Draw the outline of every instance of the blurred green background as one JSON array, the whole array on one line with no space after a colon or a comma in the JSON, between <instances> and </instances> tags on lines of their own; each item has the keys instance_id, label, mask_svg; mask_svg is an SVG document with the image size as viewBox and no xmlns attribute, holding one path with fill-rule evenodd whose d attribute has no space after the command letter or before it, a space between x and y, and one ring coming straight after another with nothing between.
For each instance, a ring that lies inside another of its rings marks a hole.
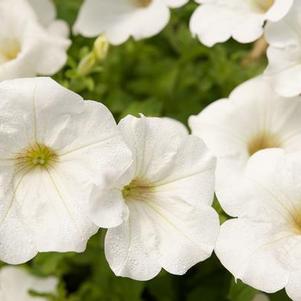
<instances>
[{"instance_id":1,"label":"blurred green background","mask_svg":"<svg viewBox=\"0 0 301 301\"><path fill-rule=\"evenodd\" d=\"M185 123L190 115L198 113L211 102L220 98L227 97L233 88L242 82L260 73L264 69L266 62L264 57L246 62L253 45L241 45L233 41L210 48L205 47L192 37L188 28L189 19L196 5L192 2L184 7L172 11L172 20L163 32L156 37L138 42L131 40L119 47L111 47L107 59L93 67L88 75L82 76L77 71L79 63L92 49L94 40L81 37L72 37L73 44L69 51L68 64L54 78L65 86L80 94L85 98L103 102L113 113L117 121L125 115L142 113L147 116L169 116ZM59 292L57 296L49 296L49 300L62 301L212 301L251 301L256 293L255 290L239 282L236 284L230 273L222 266L214 255L208 260L194 267L185 276L174 276L163 272L152 281L140 282L114 276L105 260L103 252L103 239L106 231L102 230L90 240L87 250L82 254L61 254L53 253L41 254L25 266L33 273L42 276L54 275L60 279ZM59 18L66 20L69 24L73 24L82 0L56 0ZM284 301L289 300L283 292L268 296L273 301ZM216 201L215 206L221 215L221 221L225 218Z\"/></svg>"}]
</instances>

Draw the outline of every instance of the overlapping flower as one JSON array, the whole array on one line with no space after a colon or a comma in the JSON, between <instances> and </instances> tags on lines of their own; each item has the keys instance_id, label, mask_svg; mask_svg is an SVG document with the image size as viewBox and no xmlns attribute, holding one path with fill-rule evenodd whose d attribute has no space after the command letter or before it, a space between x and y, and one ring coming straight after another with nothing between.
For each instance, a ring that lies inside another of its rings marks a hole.
<instances>
[{"instance_id":1,"label":"overlapping flower","mask_svg":"<svg viewBox=\"0 0 301 301\"><path fill-rule=\"evenodd\" d=\"M193 35L198 37L201 42L209 47L219 42L224 42L232 37L236 40L242 43L248 43L257 40L263 33L263 28L267 20L268 21L274 22L283 18L287 13L292 5L293 0L248 0L244 1L238 0L196 0L197 3L201 4L195 11L192 16L190 22L190 28Z\"/></svg>"},{"instance_id":2,"label":"overlapping flower","mask_svg":"<svg viewBox=\"0 0 301 301\"><path fill-rule=\"evenodd\" d=\"M266 77L270 80L276 92L287 97L293 97L301 94L301 49L300 32L299 32L301 24L301 1L295 1L294 5L286 16L281 20L275 23L268 24L265 35L269 46L267 51L267 55L269 62L268 66L265 72Z\"/></svg>"},{"instance_id":3,"label":"overlapping flower","mask_svg":"<svg viewBox=\"0 0 301 301\"><path fill-rule=\"evenodd\" d=\"M216 248L216 252L221 261L231 272L236 277L256 288L270 293L275 292L285 287L288 294L293 300L300 300L301 296L300 278L301 274L300 256L301 238L301 206L300 201L301 195L300 174L301 162L300 157L292 154L288 155L283 150L275 149L258 153L251 159L246 172L250 194L246 193L245 197L241 204L242 208L245 201L252 206L245 214L239 214L237 218L226 221L222 226L220 236Z\"/></svg>"},{"instance_id":4,"label":"overlapping flower","mask_svg":"<svg viewBox=\"0 0 301 301\"><path fill-rule=\"evenodd\" d=\"M44 293L50 294L55 293L58 280L53 277L44 278L44 279L30 275L26 270L20 267L8 267L0 268L0 297L1 301L45 301L48 299L41 297L34 297L29 293L32 291L39 293Z\"/></svg>"},{"instance_id":5,"label":"overlapping flower","mask_svg":"<svg viewBox=\"0 0 301 301\"><path fill-rule=\"evenodd\" d=\"M213 200L215 160L201 140L188 134L186 129L178 122L168 119L137 117L129 116L120 121L119 127L124 138L134 157L133 163L117 181L109 183L107 190L101 193L94 203L91 211L93 220L98 226L109 225L114 227L108 230L105 241L105 248L106 256L111 267L117 275L125 276L140 280L149 280L158 274L162 268L174 274L183 274L193 265L208 258L213 250L219 229L218 216L211 206Z\"/></svg>"},{"instance_id":6,"label":"overlapping flower","mask_svg":"<svg viewBox=\"0 0 301 301\"><path fill-rule=\"evenodd\" d=\"M49 78L35 78L5 81L0 84L0 118L1 122L0 133L0 200L0 260L14 264L28 261L39 252L52 251L83 251L89 238L98 230L89 219L87 209L92 191L106 180L114 181L130 163L131 155L123 141L112 116L108 109L99 103L83 100L80 96L62 87Z\"/></svg>"},{"instance_id":7,"label":"overlapping flower","mask_svg":"<svg viewBox=\"0 0 301 301\"><path fill-rule=\"evenodd\" d=\"M216 193L219 201L228 214L235 216L242 211L248 210L248 202L244 200L244 206L240 205L247 193L245 185L245 171L252 156L262 150L272 148L280 148L284 149L286 153L297 153L301 151L301 97L296 97L289 100L278 95L272 88L269 82L261 76L246 82L239 86L233 91L228 99L224 99L214 102L210 105L197 116L190 117L189 124L192 129L192 133L202 138L216 156L218 160L216 172Z\"/></svg>"},{"instance_id":8,"label":"overlapping flower","mask_svg":"<svg viewBox=\"0 0 301 301\"><path fill-rule=\"evenodd\" d=\"M75 24L74 27L74 31L88 37L94 37L103 33L112 44L120 44L125 42L128 38L132 37L137 40L150 37L159 33L167 24L170 18L170 7L178 7L188 2L188 0L101 0L85 0L82 6Z\"/></svg>"},{"instance_id":9,"label":"overlapping flower","mask_svg":"<svg viewBox=\"0 0 301 301\"><path fill-rule=\"evenodd\" d=\"M1 22L0 31L0 80L11 79L19 77L27 77L39 75L52 75L61 69L66 62L67 58L66 52L71 42L67 39L68 33L68 28L65 22L61 21L55 20L56 13L55 8L52 2L48 0L0 0L0 18Z\"/></svg>"}]
</instances>

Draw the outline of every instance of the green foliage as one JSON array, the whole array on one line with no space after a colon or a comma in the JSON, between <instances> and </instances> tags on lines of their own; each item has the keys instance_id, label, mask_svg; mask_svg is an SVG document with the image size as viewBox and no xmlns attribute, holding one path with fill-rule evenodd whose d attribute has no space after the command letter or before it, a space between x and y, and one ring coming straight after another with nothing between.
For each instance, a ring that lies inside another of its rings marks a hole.
<instances>
[{"instance_id":1,"label":"green foliage","mask_svg":"<svg viewBox=\"0 0 301 301\"><path fill-rule=\"evenodd\" d=\"M228 96L232 89L240 83L260 73L265 67L265 57L246 66L241 62L248 54L253 45L241 45L232 41L209 49L191 37L188 27L189 18L195 6L191 3L183 8L173 11L172 20L166 29L156 37L138 42L131 40L118 47L111 47L107 59L102 62L97 62L84 77L78 71L78 64L92 51L94 40L77 36L72 38L73 43L70 49L67 65L54 78L67 87L80 94L86 99L101 101L112 111L117 120L128 114L138 115L142 113L148 116L169 116L186 123L189 116L198 113L212 101ZM114 276L105 259L103 249L104 232L100 232L90 240L87 250L83 254L65 253L67 254L47 253L39 255L26 266L33 274L41 276L56 276L60 280L58 296L47 296L52 301L224 301L250 301L255 294L255 290L241 283L235 283L229 272L224 269L215 256L192 268L185 276L174 276L163 272L156 278L148 282L140 282ZM56 0L59 16L72 24L82 0L67 1ZM272 297L273 301L283 301L287 298L282 292ZM227 218L216 201L214 206L220 214L222 222Z\"/></svg>"},{"instance_id":2,"label":"green foliage","mask_svg":"<svg viewBox=\"0 0 301 301\"><path fill-rule=\"evenodd\" d=\"M94 39L87 39L80 37L73 37L73 45L70 50L68 64L55 78L67 87L79 93L86 99L91 99L101 101L111 109L117 119L129 114L143 113L150 116L169 116L185 122L191 114L196 114L213 101L227 96L235 86L259 73L263 70L265 63L264 59L255 62L246 66L242 64L242 60L247 56L250 50L250 45L243 46L233 41L226 44L218 45L212 48L207 48L191 37L188 27L189 17L195 7L194 3L173 11L172 20L162 33L153 38L141 41L130 41L118 47L111 47L107 59L103 62L95 65L89 74L84 76L80 75L77 69L79 63L93 48ZM61 12L61 16L69 21L74 19L76 12L74 1L58 1Z\"/></svg>"},{"instance_id":3,"label":"green foliage","mask_svg":"<svg viewBox=\"0 0 301 301\"><path fill-rule=\"evenodd\" d=\"M228 296L228 299L234 301L252 301L256 294L257 293L256 290L246 285L240 281L236 282L233 278Z\"/></svg>"}]
</instances>

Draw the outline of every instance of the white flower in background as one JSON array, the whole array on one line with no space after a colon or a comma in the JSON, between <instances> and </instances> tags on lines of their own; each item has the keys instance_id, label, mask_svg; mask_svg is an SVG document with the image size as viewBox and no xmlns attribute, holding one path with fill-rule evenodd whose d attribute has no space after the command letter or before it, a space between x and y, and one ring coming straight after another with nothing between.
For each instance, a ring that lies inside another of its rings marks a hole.
<instances>
[{"instance_id":1,"label":"white flower in background","mask_svg":"<svg viewBox=\"0 0 301 301\"><path fill-rule=\"evenodd\" d=\"M97 197L91 210L92 219L97 225L110 228L107 233L105 241L105 249L106 257L112 269L116 275L128 277L139 280L147 280L156 276L162 268L173 274L183 274L192 266L210 256L215 245L219 227L218 216L211 206L213 198L215 161L199 137L190 136L184 126L174 120L162 118L136 118L129 115L118 123L123 136L133 153L134 161L128 170L114 183L108 183L107 192Z\"/></svg>"},{"instance_id":2,"label":"white flower in background","mask_svg":"<svg viewBox=\"0 0 301 301\"><path fill-rule=\"evenodd\" d=\"M270 80L276 92L283 96L290 97L301 94L301 42L300 38L301 28L301 1L295 1L294 5L287 16L277 23L271 23L267 25L265 32L266 39L269 44L269 47L267 53L269 63L265 73Z\"/></svg>"},{"instance_id":3,"label":"white flower in background","mask_svg":"<svg viewBox=\"0 0 301 301\"><path fill-rule=\"evenodd\" d=\"M112 182L131 164L131 155L123 140L112 116L106 107L99 103L91 101L85 101L78 95L62 87L49 78L42 78L20 79L1 82L0 88L0 188L0 260L14 264L24 262L35 256L37 252L58 251L84 251L88 238L98 230L87 218L87 208L91 193L95 189L95 185L102 185L103 181L102 176Z\"/></svg>"},{"instance_id":4,"label":"white flower in background","mask_svg":"<svg viewBox=\"0 0 301 301\"><path fill-rule=\"evenodd\" d=\"M0 0L0 18L1 22L0 33L0 80L41 75L53 75L62 68L67 59L66 51L71 42L67 39L68 31L67 25L64 22L55 20L55 8L52 2L45 0Z\"/></svg>"},{"instance_id":5,"label":"white flower in background","mask_svg":"<svg viewBox=\"0 0 301 301\"><path fill-rule=\"evenodd\" d=\"M87 37L94 37L104 33L111 44L121 44L131 37L137 40L150 37L159 33L168 23L170 16L170 7L178 7L185 4L189 0L102 0L85 0L81 8L77 19L74 26L74 32L79 33Z\"/></svg>"},{"instance_id":6,"label":"white flower in background","mask_svg":"<svg viewBox=\"0 0 301 301\"><path fill-rule=\"evenodd\" d=\"M266 294L258 293L253 300L254 301L269 301L269 299L267 295Z\"/></svg>"},{"instance_id":7,"label":"white flower in background","mask_svg":"<svg viewBox=\"0 0 301 301\"><path fill-rule=\"evenodd\" d=\"M55 293L57 284L58 283L57 279L53 277L44 278L40 278L30 275L24 268L7 266L0 269L0 301L46 301L46 298L40 297L35 297L31 296L29 292L32 291L39 293L46 293L48 294Z\"/></svg>"},{"instance_id":8,"label":"white flower in background","mask_svg":"<svg viewBox=\"0 0 301 301\"><path fill-rule=\"evenodd\" d=\"M235 89L228 99L223 99L215 102L210 105L197 116L190 117L189 123L193 133L203 139L209 148L217 157L216 184L216 194L222 206L228 214L235 216L242 210L247 210L247 204L245 198L248 190L244 187L245 175L245 170L252 155L261 150L271 148L282 148L288 153L301 151L301 97L292 98L290 101L278 95L267 82L261 76L246 82ZM240 206L243 202L244 206Z\"/></svg>"},{"instance_id":9,"label":"white flower in background","mask_svg":"<svg viewBox=\"0 0 301 301\"><path fill-rule=\"evenodd\" d=\"M259 38L263 33L263 27L266 21L277 21L287 14L288 11L292 5L293 0L196 0L200 5L193 14L190 21L190 29L193 35L198 37L203 44L210 47L217 43L226 41L232 37L239 42L244 43L252 42Z\"/></svg>"},{"instance_id":10,"label":"white flower in background","mask_svg":"<svg viewBox=\"0 0 301 301\"><path fill-rule=\"evenodd\" d=\"M251 210L235 219L228 220L222 225L220 234L215 251L224 266L237 278L257 289L270 293L280 290L285 287L288 294L295 301L301 300L301 204L301 163L300 154L286 154L282 149L274 149L261 152L251 158L246 171L246 175L251 193L245 196L245 201L252 204ZM240 206L244 207L244 201Z\"/></svg>"}]
</instances>

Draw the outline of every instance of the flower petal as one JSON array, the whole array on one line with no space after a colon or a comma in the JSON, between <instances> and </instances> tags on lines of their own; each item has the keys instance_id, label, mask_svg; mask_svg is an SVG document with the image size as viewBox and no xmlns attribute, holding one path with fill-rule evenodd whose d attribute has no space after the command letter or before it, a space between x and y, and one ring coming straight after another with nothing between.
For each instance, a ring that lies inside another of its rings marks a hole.
<instances>
[{"instance_id":1,"label":"flower petal","mask_svg":"<svg viewBox=\"0 0 301 301\"><path fill-rule=\"evenodd\" d=\"M177 275L186 273L189 268L198 263L208 258L211 254L215 245L219 229L219 225L218 216L214 210L210 207L205 206L201 208L196 208L176 199L166 198L161 198L159 193L157 199L148 202L146 206L150 216L155 222L157 231L158 239L159 261L162 267L169 272Z\"/></svg>"},{"instance_id":2,"label":"flower petal","mask_svg":"<svg viewBox=\"0 0 301 301\"><path fill-rule=\"evenodd\" d=\"M28 80L13 80L0 83L0 95L1 99L0 106L0 117L3 124L0 129L0 159L11 159L23 149L29 142L34 141L34 129L33 122L34 118L32 101L33 97L32 91L33 91L32 81Z\"/></svg>"},{"instance_id":3,"label":"flower petal","mask_svg":"<svg viewBox=\"0 0 301 301\"><path fill-rule=\"evenodd\" d=\"M266 14L266 19L271 21L274 22L275 22L282 19L283 17L287 15L287 14L291 8L294 2L294 0L276 0L272 6Z\"/></svg>"},{"instance_id":4,"label":"flower petal","mask_svg":"<svg viewBox=\"0 0 301 301\"><path fill-rule=\"evenodd\" d=\"M121 225L124 221L128 219L129 214L129 210L123 198L121 190L113 187L109 183L103 188L99 189L95 189L92 194L92 200L90 201L89 212L89 216L91 219L97 226L105 228L112 228Z\"/></svg>"},{"instance_id":5,"label":"flower petal","mask_svg":"<svg viewBox=\"0 0 301 301\"><path fill-rule=\"evenodd\" d=\"M0 260L7 263L12 264L20 264L26 262L34 257L38 252L37 248L30 234L24 226L24 224L20 218L17 211L17 204L13 203L5 219L1 219L0 230L0 235L1 239L0 244Z\"/></svg>"},{"instance_id":6,"label":"flower petal","mask_svg":"<svg viewBox=\"0 0 301 301\"><path fill-rule=\"evenodd\" d=\"M30 26L24 33L24 40L26 41L26 45L24 47L24 55L26 59L27 64L31 64L34 68L36 73L40 75L52 75L59 71L67 61L67 55L66 50L70 47L71 41L65 38L63 35L61 36L51 33L51 31L41 31L41 29L35 26Z\"/></svg>"},{"instance_id":7,"label":"flower petal","mask_svg":"<svg viewBox=\"0 0 301 301\"><path fill-rule=\"evenodd\" d=\"M213 200L214 186L215 159L200 138L190 135L183 140L177 151L177 153L172 160L172 164L168 165L170 166L169 175L155 183L156 187L156 191L165 196L172 199L180 199L185 202L187 202L195 206L199 206L201 204L211 205Z\"/></svg>"},{"instance_id":8,"label":"flower petal","mask_svg":"<svg viewBox=\"0 0 301 301\"><path fill-rule=\"evenodd\" d=\"M239 1L233 1L227 1L227 4L218 1L204 2L204 4L198 7L193 14L190 21L190 29L193 35L197 35L201 42L207 46L210 47L219 42L224 42L233 36L233 38L242 43L248 43L254 41L262 35L263 29L264 19L263 15L253 13L246 3Z\"/></svg>"},{"instance_id":9,"label":"flower petal","mask_svg":"<svg viewBox=\"0 0 301 301\"><path fill-rule=\"evenodd\" d=\"M170 14L168 7L160 0L155 0L147 7L142 9L134 5L127 1L121 0L116 0L113 2L110 0L97 1L99 0L86 0L82 6L78 17L73 29L75 33L80 33L88 37L93 37L102 33L105 34L110 43L117 45L123 43L131 36L137 40L150 37L157 34L165 27L169 20ZM155 18L156 22L152 22Z\"/></svg>"},{"instance_id":10,"label":"flower petal","mask_svg":"<svg viewBox=\"0 0 301 301\"><path fill-rule=\"evenodd\" d=\"M96 0L85 0L82 5L80 9L79 14L73 28L73 32L81 34L88 37L93 37L105 32L110 26L114 26L123 19L122 16L132 13L134 10L134 6L130 5L130 3L123 0L116 0L113 2L109 0L100 1ZM129 33L125 33L121 26L120 29L124 35Z\"/></svg>"},{"instance_id":11,"label":"flower petal","mask_svg":"<svg viewBox=\"0 0 301 301\"><path fill-rule=\"evenodd\" d=\"M265 31L267 40L269 47L267 52L269 63L268 67L265 72L267 76L271 81L275 90L278 93L286 97L290 97L299 95L301 91L300 81L301 73L301 66L300 62L301 56L301 46L298 29L301 24L300 20L301 6L299 1L294 1L294 5L286 16L276 23L272 22L269 23ZM286 2L285 0L281 2Z\"/></svg>"},{"instance_id":12,"label":"flower petal","mask_svg":"<svg viewBox=\"0 0 301 301\"><path fill-rule=\"evenodd\" d=\"M134 174L142 178L148 178L155 183L163 179L170 174L170 168L174 163L174 159L182 142L188 135L186 128L179 122L168 118L144 118L146 117L137 118L130 115L121 120L118 125L122 133L123 138L133 153L134 163L132 168L134 169Z\"/></svg>"},{"instance_id":13,"label":"flower petal","mask_svg":"<svg viewBox=\"0 0 301 301\"><path fill-rule=\"evenodd\" d=\"M283 70L271 77L273 86L276 92L285 97L291 98L290 97L298 96L301 90L301 83L300 85L301 77L301 64L296 64L298 65L293 65ZM274 55L273 60L275 60L275 57L279 57L278 55ZM291 59L295 56L292 54ZM271 52L273 51L269 51L271 58ZM268 69L267 72L269 72Z\"/></svg>"},{"instance_id":14,"label":"flower petal","mask_svg":"<svg viewBox=\"0 0 301 301\"><path fill-rule=\"evenodd\" d=\"M189 2L189 0L164 0L164 1L168 7L175 8L181 7L182 6Z\"/></svg>"},{"instance_id":15,"label":"flower petal","mask_svg":"<svg viewBox=\"0 0 301 301\"><path fill-rule=\"evenodd\" d=\"M16 0L12 1L2 1L0 7L1 31L3 33L2 44L7 44L7 41L13 37L7 33L14 31L13 39L17 45L17 50L19 50L14 59L1 61L0 72L0 80L10 79L20 77L26 77L35 76L38 74L52 75L58 71L65 63L67 59L66 51L70 45L70 41L65 37L54 34L49 29L45 28L38 22L38 18L35 14L34 10L26 0ZM35 2L44 3L45 0Z\"/></svg>"},{"instance_id":16,"label":"flower petal","mask_svg":"<svg viewBox=\"0 0 301 301\"><path fill-rule=\"evenodd\" d=\"M85 249L87 241L97 230L88 219L85 208L80 206L81 204L64 184L63 180L51 169L49 170L33 170L26 174L20 182L16 190L13 202L16 203L16 213L25 226L25 227L36 247L39 252L59 251L61 252L72 251L83 252ZM82 194L77 196L80 200Z\"/></svg>"},{"instance_id":17,"label":"flower petal","mask_svg":"<svg viewBox=\"0 0 301 301\"><path fill-rule=\"evenodd\" d=\"M6 266L0 269L0 282L1 280L0 297L2 292L5 296L3 300L17 300L28 301L36 299L38 301L41 299L39 298L37 299L29 295L29 291L33 290L40 293L54 293L58 282L57 278L52 277L44 278L40 278L30 275L24 268L18 267Z\"/></svg>"},{"instance_id":18,"label":"flower petal","mask_svg":"<svg viewBox=\"0 0 301 301\"><path fill-rule=\"evenodd\" d=\"M287 285L286 287L286 291L288 295L292 300L296 300L296 301L301 299L301 286L300 282L301 274L301 270L300 270L290 274L289 280Z\"/></svg>"},{"instance_id":19,"label":"flower petal","mask_svg":"<svg viewBox=\"0 0 301 301\"><path fill-rule=\"evenodd\" d=\"M242 218L227 221L222 225L220 234L215 251L222 263L235 277L240 279L246 283L260 290L270 293L275 292L285 287L289 277L289 272L278 258L278 253L282 246L286 242L285 238L287 234L280 234L271 224L265 223L252 222Z\"/></svg>"},{"instance_id":20,"label":"flower petal","mask_svg":"<svg viewBox=\"0 0 301 301\"><path fill-rule=\"evenodd\" d=\"M249 188L252 194L247 195L252 199L248 201L252 204L254 210L249 210L248 215L251 216L257 220L263 220L267 222L272 222L278 224L292 223L291 218L301 210L300 200L301 190L301 161L297 162L294 156L287 155L282 149L273 149L260 152L256 154L249 160L246 172L246 176L249 181Z\"/></svg>"},{"instance_id":21,"label":"flower petal","mask_svg":"<svg viewBox=\"0 0 301 301\"><path fill-rule=\"evenodd\" d=\"M129 277L140 280L147 280L152 278L159 273L162 266L169 272L176 274L183 274L192 266L199 262L204 260L210 256L213 249L218 232L219 224L217 215L211 207L205 207L197 209L183 202L162 199L155 202L151 201L150 202L132 201L128 203L130 214L129 220L117 228L108 230L106 241L106 255L110 265L116 275L120 275ZM170 248L171 245L175 247Z\"/></svg>"},{"instance_id":22,"label":"flower petal","mask_svg":"<svg viewBox=\"0 0 301 301\"><path fill-rule=\"evenodd\" d=\"M54 4L52 0L27 0L30 4L34 10L40 22L43 26L47 26L55 19L56 15L56 9Z\"/></svg>"},{"instance_id":23,"label":"flower petal","mask_svg":"<svg viewBox=\"0 0 301 301\"><path fill-rule=\"evenodd\" d=\"M156 226L153 220L149 218L148 213L143 206L137 206L134 202L130 202L129 207L131 214L129 219L120 226L115 228L109 229L106 235L105 242L105 254L111 268L117 276L129 277L136 280L148 280L156 276L160 272L161 267L158 261L158 255L155 248L157 238L155 232Z\"/></svg>"}]
</instances>

